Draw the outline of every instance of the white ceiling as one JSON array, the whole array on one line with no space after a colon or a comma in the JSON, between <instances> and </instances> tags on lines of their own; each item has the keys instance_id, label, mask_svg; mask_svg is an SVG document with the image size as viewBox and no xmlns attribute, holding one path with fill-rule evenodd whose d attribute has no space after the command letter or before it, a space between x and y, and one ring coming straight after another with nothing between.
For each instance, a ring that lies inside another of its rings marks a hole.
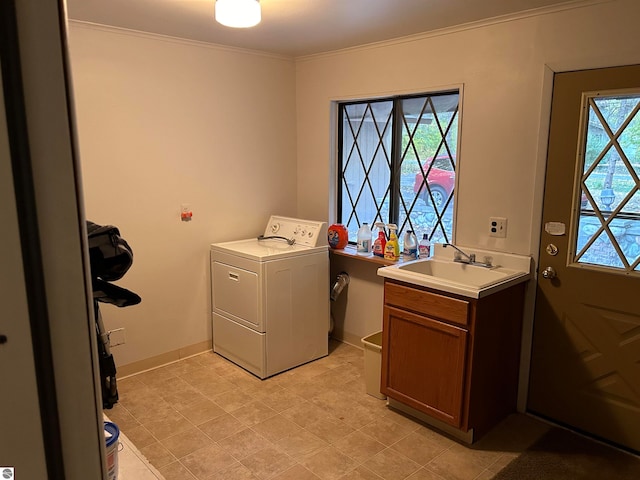
<instances>
[{"instance_id":1,"label":"white ceiling","mask_svg":"<svg viewBox=\"0 0 640 480\"><path fill-rule=\"evenodd\" d=\"M248 29L234 29L217 24L213 18L214 0L67 0L69 19L139 31L290 56L301 56L329 51L421 33L553 5L581 3L585 0L312 0L261 0L262 21L258 26Z\"/></svg>"}]
</instances>

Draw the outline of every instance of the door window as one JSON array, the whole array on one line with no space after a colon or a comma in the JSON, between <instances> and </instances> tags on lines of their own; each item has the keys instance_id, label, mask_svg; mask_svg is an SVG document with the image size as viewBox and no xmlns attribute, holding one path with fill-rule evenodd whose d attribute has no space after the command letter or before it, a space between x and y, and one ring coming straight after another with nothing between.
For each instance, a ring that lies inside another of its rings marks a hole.
<instances>
[{"instance_id":1,"label":"door window","mask_svg":"<svg viewBox=\"0 0 640 480\"><path fill-rule=\"evenodd\" d=\"M573 263L609 268L622 273L640 272L640 122L640 91L592 92L583 94L583 103L578 156L578 174L580 198L576 218L577 232L574 228L574 242Z\"/></svg>"}]
</instances>

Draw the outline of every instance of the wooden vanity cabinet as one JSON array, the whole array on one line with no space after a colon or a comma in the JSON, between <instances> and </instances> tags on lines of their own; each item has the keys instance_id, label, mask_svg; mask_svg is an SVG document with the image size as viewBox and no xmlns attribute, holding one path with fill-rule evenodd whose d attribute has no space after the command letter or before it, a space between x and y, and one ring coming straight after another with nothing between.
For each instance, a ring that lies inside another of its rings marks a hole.
<instances>
[{"instance_id":1,"label":"wooden vanity cabinet","mask_svg":"<svg viewBox=\"0 0 640 480\"><path fill-rule=\"evenodd\" d=\"M463 432L469 432L473 442L516 408L524 289L524 282L480 299L475 299L385 279L383 323L381 393L427 416Z\"/></svg>"}]
</instances>

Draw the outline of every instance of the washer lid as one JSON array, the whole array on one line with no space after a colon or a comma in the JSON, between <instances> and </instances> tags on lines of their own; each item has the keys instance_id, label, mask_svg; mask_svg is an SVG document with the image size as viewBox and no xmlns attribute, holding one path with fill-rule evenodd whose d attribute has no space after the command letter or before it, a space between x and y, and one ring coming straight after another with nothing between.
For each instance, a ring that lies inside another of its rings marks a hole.
<instances>
[{"instance_id":1,"label":"washer lid","mask_svg":"<svg viewBox=\"0 0 640 480\"><path fill-rule=\"evenodd\" d=\"M296 244L290 245L284 240L276 239L258 240L255 238L212 244L211 252L222 252L258 261L267 261L320 252L329 250L326 245L318 247L310 247Z\"/></svg>"}]
</instances>

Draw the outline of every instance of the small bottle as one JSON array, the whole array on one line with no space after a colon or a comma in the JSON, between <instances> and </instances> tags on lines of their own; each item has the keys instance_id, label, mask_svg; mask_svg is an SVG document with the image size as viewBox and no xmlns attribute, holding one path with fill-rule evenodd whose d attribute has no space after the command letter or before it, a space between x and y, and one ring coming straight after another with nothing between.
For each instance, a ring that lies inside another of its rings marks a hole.
<instances>
[{"instance_id":1,"label":"small bottle","mask_svg":"<svg viewBox=\"0 0 640 480\"><path fill-rule=\"evenodd\" d=\"M406 261L416 260L418 256L418 245L417 238L412 230L408 230L404 235L403 242L403 260Z\"/></svg>"},{"instance_id":2,"label":"small bottle","mask_svg":"<svg viewBox=\"0 0 640 480\"><path fill-rule=\"evenodd\" d=\"M419 244L418 249L419 258L425 259L430 257L431 250L430 247L431 247L429 239L429 233L424 233L422 239Z\"/></svg>"},{"instance_id":3,"label":"small bottle","mask_svg":"<svg viewBox=\"0 0 640 480\"><path fill-rule=\"evenodd\" d=\"M365 222L359 229L357 235L357 255L369 255L371 252L371 247L372 233L368 223Z\"/></svg>"},{"instance_id":4,"label":"small bottle","mask_svg":"<svg viewBox=\"0 0 640 480\"><path fill-rule=\"evenodd\" d=\"M389 238L386 244L385 249L384 258L388 260L394 261L398 260L400 256L399 251L398 239L396 234L397 226L394 224L388 224L387 227L389 231Z\"/></svg>"},{"instance_id":5,"label":"small bottle","mask_svg":"<svg viewBox=\"0 0 640 480\"><path fill-rule=\"evenodd\" d=\"M372 249L374 255L378 257L384 257L386 243L387 241L386 235L384 227L384 223L380 222L376 222L374 227L374 237L375 237Z\"/></svg>"}]
</instances>

